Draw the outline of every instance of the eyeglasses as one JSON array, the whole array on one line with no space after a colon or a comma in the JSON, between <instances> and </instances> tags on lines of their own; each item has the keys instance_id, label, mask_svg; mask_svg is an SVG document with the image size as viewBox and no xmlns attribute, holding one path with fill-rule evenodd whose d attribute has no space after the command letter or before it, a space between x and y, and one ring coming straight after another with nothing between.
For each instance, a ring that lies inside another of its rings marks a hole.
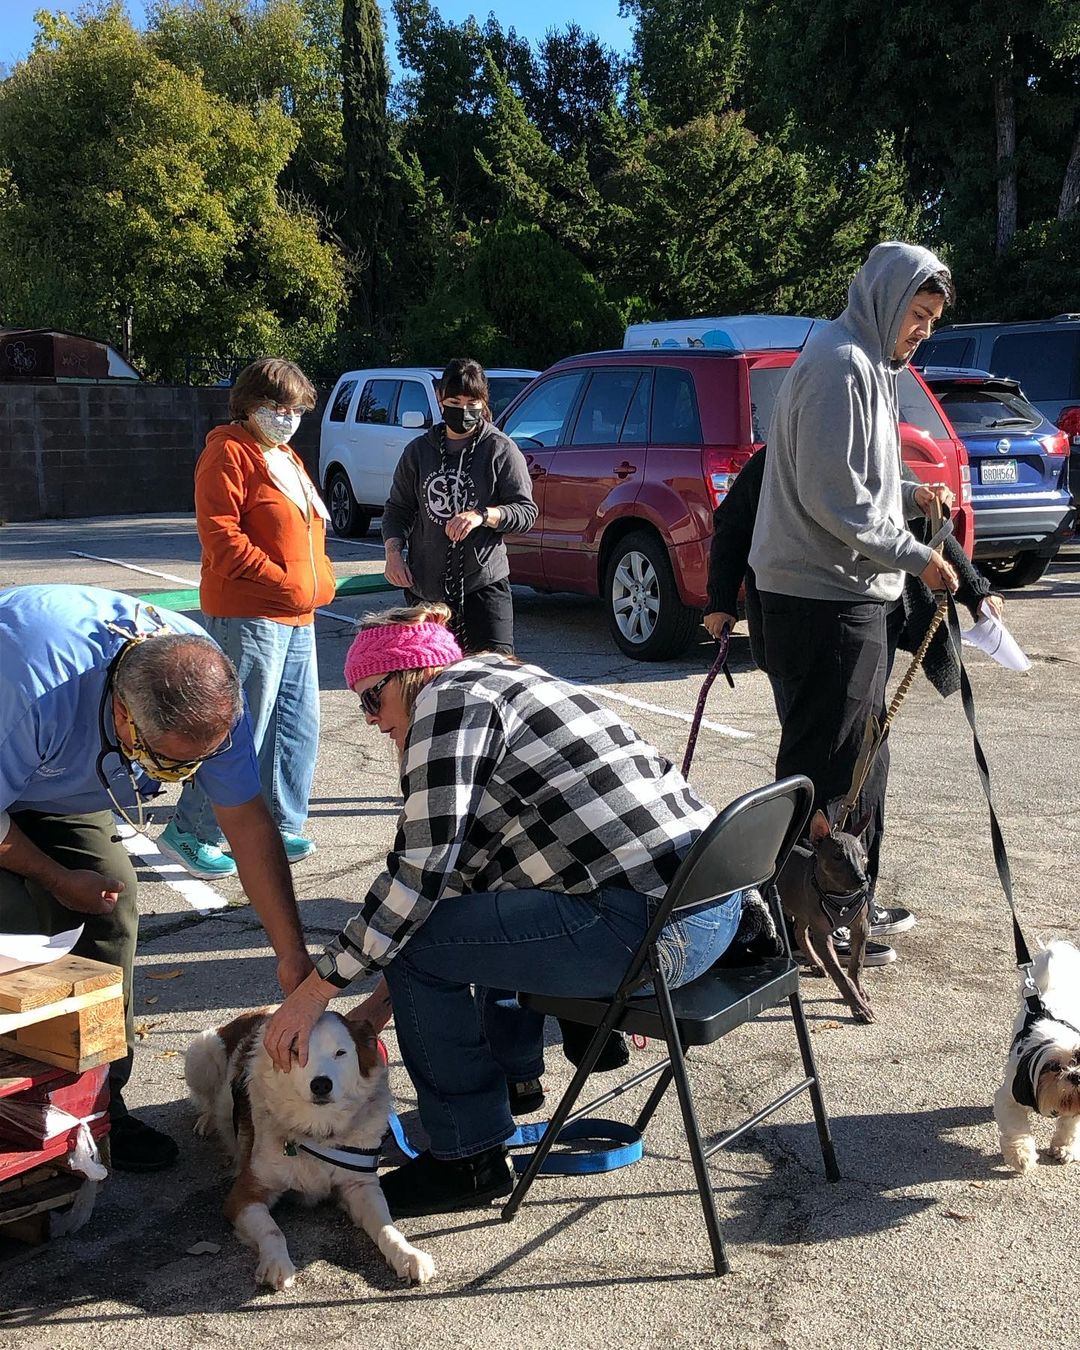
<instances>
[{"instance_id":1,"label":"eyeglasses","mask_svg":"<svg viewBox=\"0 0 1080 1350\"><path fill-rule=\"evenodd\" d=\"M285 415L297 415L301 416L311 411L311 409L305 405L293 406L279 404L271 402L266 405L275 413Z\"/></svg>"},{"instance_id":2,"label":"eyeglasses","mask_svg":"<svg viewBox=\"0 0 1080 1350\"><path fill-rule=\"evenodd\" d=\"M381 707L381 692L387 683L394 678L398 672L391 672L386 675L374 685L362 691L359 696L364 712L371 717L377 717Z\"/></svg>"},{"instance_id":3,"label":"eyeglasses","mask_svg":"<svg viewBox=\"0 0 1080 1350\"><path fill-rule=\"evenodd\" d=\"M176 759L156 752L148 743L138 727L128 707L117 697L118 702L127 720L132 743L130 757L161 781L182 782L194 775L203 763L229 751L233 744L231 730L227 733L222 743L214 750L195 759Z\"/></svg>"}]
</instances>

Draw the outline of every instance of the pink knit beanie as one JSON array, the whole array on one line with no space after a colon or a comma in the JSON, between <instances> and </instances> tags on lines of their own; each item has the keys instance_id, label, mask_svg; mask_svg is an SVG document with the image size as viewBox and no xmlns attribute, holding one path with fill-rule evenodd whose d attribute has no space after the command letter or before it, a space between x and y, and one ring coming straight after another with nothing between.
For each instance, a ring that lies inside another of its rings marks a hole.
<instances>
[{"instance_id":1,"label":"pink knit beanie","mask_svg":"<svg viewBox=\"0 0 1080 1350\"><path fill-rule=\"evenodd\" d=\"M452 631L444 625L433 621L414 624L389 623L361 630L351 645L345 661L345 681L351 690L360 680L370 676L403 670L445 666L461 660L463 653Z\"/></svg>"}]
</instances>

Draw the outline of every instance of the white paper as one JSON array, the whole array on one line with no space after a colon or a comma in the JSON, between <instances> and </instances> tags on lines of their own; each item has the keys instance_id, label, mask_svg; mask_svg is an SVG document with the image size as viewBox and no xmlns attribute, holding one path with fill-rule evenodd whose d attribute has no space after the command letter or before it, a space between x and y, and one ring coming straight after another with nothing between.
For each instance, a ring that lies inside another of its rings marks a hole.
<instances>
[{"instance_id":1,"label":"white paper","mask_svg":"<svg viewBox=\"0 0 1080 1350\"><path fill-rule=\"evenodd\" d=\"M1007 669L1022 673L1028 671L1032 664L1001 620L996 618L984 602L980 607L981 617L972 628L962 634L963 642L980 650Z\"/></svg>"},{"instance_id":2,"label":"white paper","mask_svg":"<svg viewBox=\"0 0 1080 1350\"><path fill-rule=\"evenodd\" d=\"M66 955L73 949L83 932L83 925L74 929L54 935L0 933L0 974L5 974L25 967L49 963Z\"/></svg>"}]
</instances>

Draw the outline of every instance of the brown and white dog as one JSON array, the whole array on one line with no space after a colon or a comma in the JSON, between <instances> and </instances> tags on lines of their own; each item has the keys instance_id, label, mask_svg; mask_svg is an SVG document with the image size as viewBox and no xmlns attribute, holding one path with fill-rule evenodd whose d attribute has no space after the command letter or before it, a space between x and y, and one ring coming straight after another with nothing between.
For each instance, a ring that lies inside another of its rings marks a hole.
<instances>
[{"instance_id":1,"label":"brown and white dog","mask_svg":"<svg viewBox=\"0 0 1080 1350\"><path fill-rule=\"evenodd\" d=\"M200 1115L194 1128L199 1135L216 1134L238 1165L238 1175L223 1209L239 1238L258 1252L257 1282L278 1290L292 1286L296 1275L284 1236L269 1211L286 1191L296 1191L309 1204L335 1196L354 1223L370 1236L399 1278L423 1284L436 1274L432 1257L411 1245L393 1224L375 1169L390 1115L388 1077L373 1030L366 1022L351 1023L335 1013L325 1013L312 1031L306 1067L294 1066L289 1074L277 1072L263 1045L263 1030L271 1012L264 1008L206 1031L187 1048L185 1078Z\"/></svg>"}]
</instances>

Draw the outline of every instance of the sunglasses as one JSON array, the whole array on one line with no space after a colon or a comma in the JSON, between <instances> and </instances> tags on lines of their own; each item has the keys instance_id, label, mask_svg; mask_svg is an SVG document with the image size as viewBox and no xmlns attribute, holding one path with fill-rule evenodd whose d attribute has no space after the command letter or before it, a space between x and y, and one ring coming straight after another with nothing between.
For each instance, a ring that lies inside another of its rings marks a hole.
<instances>
[{"instance_id":1,"label":"sunglasses","mask_svg":"<svg viewBox=\"0 0 1080 1350\"><path fill-rule=\"evenodd\" d=\"M129 709L118 699L127 719L132 741L131 752L137 758L144 758L144 767L149 771L156 771L162 781L182 782L195 773L203 763L229 751L233 744L231 731L227 733L223 742L214 750L196 759L188 760L175 759L158 753L151 747L138 727Z\"/></svg>"},{"instance_id":2,"label":"sunglasses","mask_svg":"<svg viewBox=\"0 0 1080 1350\"><path fill-rule=\"evenodd\" d=\"M398 672L391 672L386 675L374 685L361 692L359 696L363 710L370 717L378 717L381 705L381 692L387 683L395 677Z\"/></svg>"}]
</instances>

